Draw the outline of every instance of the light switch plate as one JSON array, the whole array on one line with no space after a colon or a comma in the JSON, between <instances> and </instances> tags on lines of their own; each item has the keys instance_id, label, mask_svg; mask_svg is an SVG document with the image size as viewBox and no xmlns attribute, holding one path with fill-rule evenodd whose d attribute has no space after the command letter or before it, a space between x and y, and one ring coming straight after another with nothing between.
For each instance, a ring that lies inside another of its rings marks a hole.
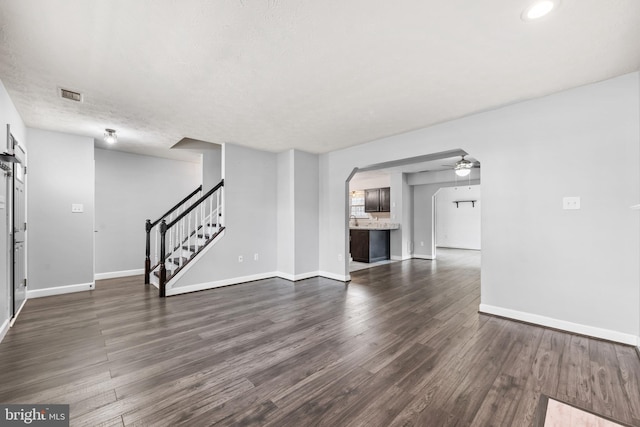
<instances>
[{"instance_id":1,"label":"light switch plate","mask_svg":"<svg viewBox=\"0 0 640 427\"><path fill-rule=\"evenodd\" d=\"M564 197L563 200L563 209L566 210L576 210L580 209L580 197Z\"/></svg>"},{"instance_id":2,"label":"light switch plate","mask_svg":"<svg viewBox=\"0 0 640 427\"><path fill-rule=\"evenodd\" d=\"M84 204L72 204L71 212L74 213L82 213L84 212L83 205Z\"/></svg>"}]
</instances>

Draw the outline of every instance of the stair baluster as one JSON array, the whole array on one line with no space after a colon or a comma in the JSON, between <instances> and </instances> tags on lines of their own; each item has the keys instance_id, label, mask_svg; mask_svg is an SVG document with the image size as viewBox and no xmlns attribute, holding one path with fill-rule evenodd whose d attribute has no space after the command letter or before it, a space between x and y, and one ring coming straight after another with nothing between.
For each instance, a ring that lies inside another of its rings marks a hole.
<instances>
[{"instance_id":1,"label":"stair baluster","mask_svg":"<svg viewBox=\"0 0 640 427\"><path fill-rule=\"evenodd\" d=\"M191 261L224 230L222 218L223 202L222 192L224 185L223 179L216 186L203 195L201 187L197 189L155 222L146 221L145 228L147 236L145 258L145 283L151 283L151 275L158 278L159 297L165 297L167 292L167 283L185 266ZM156 228L155 250L156 254L155 260L151 260L150 254L151 240L151 229ZM192 243L192 235L195 240ZM214 209L214 199L216 204Z\"/></svg>"}]
</instances>

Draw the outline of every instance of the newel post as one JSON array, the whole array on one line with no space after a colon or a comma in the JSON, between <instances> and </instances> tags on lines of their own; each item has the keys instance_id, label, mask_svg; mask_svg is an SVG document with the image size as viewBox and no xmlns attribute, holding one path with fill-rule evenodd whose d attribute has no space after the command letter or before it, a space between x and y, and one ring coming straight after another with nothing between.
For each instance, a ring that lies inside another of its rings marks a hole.
<instances>
[{"instance_id":1,"label":"newel post","mask_svg":"<svg viewBox=\"0 0 640 427\"><path fill-rule=\"evenodd\" d=\"M151 222L148 218L145 223L146 237L145 262L144 281L145 285L150 283L150 264L151 266L150 257L150 242Z\"/></svg>"},{"instance_id":2,"label":"newel post","mask_svg":"<svg viewBox=\"0 0 640 427\"><path fill-rule=\"evenodd\" d=\"M166 284L165 251L165 239L167 228L166 220L162 220L160 227L160 250L159 285L159 297L166 297Z\"/></svg>"}]
</instances>

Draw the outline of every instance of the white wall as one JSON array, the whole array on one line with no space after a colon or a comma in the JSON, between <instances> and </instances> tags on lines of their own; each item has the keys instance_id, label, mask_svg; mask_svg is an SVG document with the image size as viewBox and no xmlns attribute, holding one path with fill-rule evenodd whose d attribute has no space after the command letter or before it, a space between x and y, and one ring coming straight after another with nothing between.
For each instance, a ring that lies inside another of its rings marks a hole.
<instances>
[{"instance_id":1,"label":"white wall","mask_svg":"<svg viewBox=\"0 0 640 427\"><path fill-rule=\"evenodd\" d=\"M640 197L639 72L452 121L424 129L325 154L320 159L321 193L321 270L346 278L347 264L340 255L347 252L347 238L345 180L355 167L461 148L482 160L482 310L625 342L635 341L640 331L639 287L640 225L637 214L629 209ZM562 196L582 196L582 209L571 211L561 209Z\"/></svg>"},{"instance_id":2,"label":"white wall","mask_svg":"<svg viewBox=\"0 0 640 427\"><path fill-rule=\"evenodd\" d=\"M95 235L96 279L126 274L135 274L144 268L145 234L145 220L149 218L153 221L200 185L200 164L127 153L111 150L95 149L95 221L97 233Z\"/></svg>"},{"instance_id":3,"label":"white wall","mask_svg":"<svg viewBox=\"0 0 640 427\"><path fill-rule=\"evenodd\" d=\"M50 288L66 287L66 291L77 290L87 290L94 286L94 143L92 138L34 129L29 128L27 134L29 146L28 190L27 194L28 214L28 297L45 296L51 292L60 293ZM71 204L83 204L84 213L71 213Z\"/></svg>"},{"instance_id":4,"label":"white wall","mask_svg":"<svg viewBox=\"0 0 640 427\"><path fill-rule=\"evenodd\" d=\"M442 247L481 250L481 217L480 213L481 203L480 185L463 185L455 187L441 188L436 194L435 200L436 210L436 247ZM461 200L475 200L475 203L453 203Z\"/></svg>"},{"instance_id":5,"label":"white wall","mask_svg":"<svg viewBox=\"0 0 640 427\"><path fill-rule=\"evenodd\" d=\"M0 342L8 329L9 321L11 314L11 306L10 295L12 284L10 279L9 256L9 251L12 250L10 241L8 224L10 209L9 203L11 183L11 179L4 172L0 171L0 197L5 200L4 208L0 208ZM11 124L11 131L18 140L22 146L27 146L26 129L24 123L21 118L1 81L0 82L0 139L3 141L0 145L0 151L4 151L4 149L7 145L6 140L6 125Z\"/></svg>"},{"instance_id":6,"label":"white wall","mask_svg":"<svg viewBox=\"0 0 640 427\"><path fill-rule=\"evenodd\" d=\"M223 147L223 171L225 199L225 234L220 241L208 250L199 261L167 289L167 294L202 289L222 284L235 283L273 275L277 266L277 155L226 143ZM239 255L243 255L243 263L238 262ZM254 260L254 254L258 254L258 260Z\"/></svg>"}]
</instances>

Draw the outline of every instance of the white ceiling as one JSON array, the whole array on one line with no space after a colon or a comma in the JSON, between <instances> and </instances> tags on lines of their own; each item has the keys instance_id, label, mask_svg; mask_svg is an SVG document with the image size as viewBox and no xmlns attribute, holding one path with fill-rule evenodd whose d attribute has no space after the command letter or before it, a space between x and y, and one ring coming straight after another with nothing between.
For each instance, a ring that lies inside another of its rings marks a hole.
<instances>
[{"instance_id":1,"label":"white ceiling","mask_svg":"<svg viewBox=\"0 0 640 427\"><path fill-rule=\"evenodd\" d=\"M0 0L0 77L28 126L101 138L106 126L119 131L118 149L145 154L190 158L191 152L170 153L167 149L185 137L217 143L230 142L276 152L291 148L315 152L325 152L449 120L483 110L636 71L640 68L640 0L564 0L554 13L538 22L523 22L519 16L530 0L391 0L245 0L229 1L189 0ZM79 104L58 98L59 86L84 93L84 102Z\"/></svg>"}]
</instances>

